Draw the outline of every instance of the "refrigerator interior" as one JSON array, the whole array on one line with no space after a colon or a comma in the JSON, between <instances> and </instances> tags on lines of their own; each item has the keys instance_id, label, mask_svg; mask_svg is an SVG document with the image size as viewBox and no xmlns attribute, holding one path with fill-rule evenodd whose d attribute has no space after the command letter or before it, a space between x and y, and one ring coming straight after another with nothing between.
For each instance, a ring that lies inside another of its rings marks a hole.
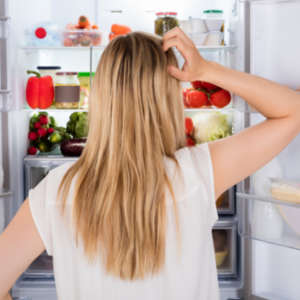
<instances>
[{"instance_id":1,"label":"refrigerator interior","mask_svg":"<svg viewBox=\"0 0 300 300\"><path fill-rule=\"evenodd\" d=\"M7 209L9 213L8 220L12 217L27 195L28 188L33 186L48 172L38 169L42 166L49 168L56 167L55 163L40 162L47 156L38 158L34 178L29 182L31 174L27 172L26 165L35 164L34 159L30 161L23 160L27 152L28 138L28 124L33 112L26 103L25 96L25 88L27 79L26 70L35 68L39 65L60 65L64 71L95 71L104 47L96 47L92 49L57 47L26 47L24 29L33 27L36 23L49 21L57 23L62 29L68 23L75 23L80 15L87 15L92 22L98 24L103 34L103 45L108 42L108 34L112 23L128 24L133 30L139 30L153 33L154 29L155 12L160 11L172 10L177 11L179 19L186 19L190 17L200 17L203 9L223 8L227 22L235 7L235 17L238 18L239 30L235 31L237 44L224 50L212 49L208 51L204 49L200 50L201 54L208 60L214 60L228 66L243 70L244 66L243 38L243 4L237 5L238 1L234 0L220 1L203 1L189 0L188 2L154 1L149 2L117 0L106 2L96 0L82 1L75 0L71 2L66 0L54 1L47 0L43 1L31 0L25 1L10 0L8 10L10 17L10 78L12 92L9 127L10 133L9 137L11 161L11 175L13 196ZM242 243L237 234L237 221L235 205L235 194L234 188L227 192L219 210L221 220L216 225L216 231L222 232L228 246L228 253L219 269L222 299L237 299L242 295L243 282ZM25 272L14 288L14 296L28 296L34 298L34 294L55 297L55 292L51 269L51 262L47 256L43 255ZM223 112L227 117L232 127L232 134L237 132L243 128L243 113L244 105L240 98L234 97L231 108ZM48 113L56 117L58 124L64 126L70 115L70 111L60 110L53 110ZM188 110L185 115L191 116L196 113ZM181 64L183 60L179 57Z\"/></svg>"}]
</instances>

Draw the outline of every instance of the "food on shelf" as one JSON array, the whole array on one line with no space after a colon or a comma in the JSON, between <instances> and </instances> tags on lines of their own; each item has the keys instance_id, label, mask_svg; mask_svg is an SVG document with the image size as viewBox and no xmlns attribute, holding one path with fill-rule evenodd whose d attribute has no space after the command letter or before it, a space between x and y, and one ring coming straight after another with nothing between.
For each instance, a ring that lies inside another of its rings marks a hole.
<instances>
[{"instance_id":1,"label":"food on shelf","mask_svg":"<svg viewBox=\"0 0 300 300\"><path fill-rule=\"evenodd\" d=\"M70 115L69 120L67 123L66 129L68 134L72 135L73 138L82 138L87 137L88 133L88 116L87 112L75 112Z\"/></svg>"},{"instance_id":2,"label":"food on shelf","mask_svg":"<svg viewBox=\"0 0 300 300\"><path fill-rule=\"evenodd\" d=\"M63 45L67 47L80 46L97 46L101 44L102 36L101 32L99 30L98 26L94 24L92 26L89 20L86 16L80 16L77 24L67 24L65 29L63 33Z\"/></svg>"},{"instance_id":3,"label":"food on shelf","mask_svg":"<svg viewBox=\"0 0 300 300\"><path fill-rule=\"evenodd\" d=\"M225 260L228 255L227 235L227 231L226 230L214 229L213 232L213 236L215 252L216 262L217 267L221 267L223 264Z\"/></svg>"},{"instance_id":4,"label":"food on shelf","mask_svg":"<svg viewBox=\"0 0 300 300\"><path fill-rule=\"evenodd\" d=\"M206 25L207 25L208 31L208 36L204 44L204 45L209 46L213 46L224 45L224 28L225 20L223 16L223 11L221 10L205 10L203 13Z\"/></svg>"},{"instance_id":5,"label":"food on shelf","mask_svg":"<svg viewBox=\"0 0 300 300\"><path fill-rule=\"evenodd\" d=\"M210 97L210 103L218 108L222 108L228 105L229 104L231 100L231 96L229 92L225 90L222 89L222 90L217 91L211 94Z\"/></svg>"},{"instance_id":6,"label":"food on shelf","mask_svg":"<svg viewBox=\"0 0 300 300\"><path fill-rule=\"evenodd\" d=\"M226 137L231 135L231 126L228 120L228 116L219 112L202 112L193 116L192 118L194 126L193 137L197 144L212 141Z\"/></svg>"},{"instance_id":7,"label":"food on shelf","mask_svg":"<svg viewBox=\"0 0 300 300\"><path fill-rule=\"evenodd\" d=\"M186 135L191 135L193 131L194 128L192 119L188 117L186 117L185 120L185 129Z\"/></svg>"},{"instance_id":8,"label":"food on shelf","mask_svg":"<svg viewBox=\"0 0 300 300\"><path fill-rule=\"evenodd\" d=\"M34 114L31 118L29 124L29 131L28 135L29 143L28 154L33 155L37 154L38 152L42 153L43 152L49 152L55 149L59 143L66 139L70 139L71 136L67 133L65 128L61 127L57 127L55 119L51 116L49 116L47 112L39 112L38 114Z\"/></svg>"},{"instance_id":9,"label":"food on shelf","mask_svg":"<svg viewBox=\"0 0 300 300\"><path fill-rule=\"evenodd\" d=\"M223 193L222 193L217 200L216 203L217 208L220 208L225 206L228 201L228 193L227 191Z\"/></svg>"},{"instance_id":10,"label":"food on shelf","mask_svg":"<svg viewBox=\"0 0 300 300\"><path fill-rule=\"evenodd\" d=\"M203 91L199 90L189 90L186 95L186 102L190 108L198 108L209 105L209 102L207 94Z\"/></svg>"},{"instance_id":11,"label":"food on shelf","mask_svg":"<svg viewBox=\"0 0 300 300\"><path fill-rule=\"evenodd\" d=\"M64 156L80 156L86 144L86 138L75 138L77 139L64 140L66 141L62 142L60 147L61 151Z\"/></svg>"},{"instance_id":12,"label":"food on shelf","mask_svg":"<svg viewBox=\"0 0 300 300\"><path fill-rule=\"evenodd\" d=\"M188 35L197 46L202 46L205 42L207 37L208 31L207 24L206 26L205 20L204 20L200 18L192 18L190 16L188 20L181 20L180 22L180 26L183 31Z\"/></svg>"},{"instance_id":13,"label":"food on shelf","mask_svg":"<svg viewBox=\"0 0 300 300\"><path fill-rule=\"evenodd\" d=\"M78 73L78 77L80 84L80 99L79 108L83 109L87 109L88 107L88 102L90 91L91 75L92 77L96 74L93 72L94 73L86 72L80 72Z\"/></svg>"},{"instance_id":14,"label":"food on shelf","mask_svg":"<svg viewBox=\"0 0 300 300\"><path fill-rule=\"evenodd\" d=\"M229 92L213 84L207 82L201 81L194 81L190 83L192 84L192 88L188 88L183 90L183 100L185 108L212 108L210 107L222 108L228 105L231 101L231 96Z\"/></svg>"},{"instance_id":15,"label":"food on shelf","mask_svg":"<svg viewBox=\"0 0 300 300\"><path fill-rule=\"evenodd\" d=\"M156 13L155 28L155 34L162 36L168 31L177 26L179 26L179 23L177 17L177 12L158 12Z\"/></svg>"},{"instance_id":16,"label":"food on shelf","mask_svg":"<svg viewBox=\"0 0 300 300\"><path fill-rule=\"evenodd\" d=\"M60 46L61 41L60 40L60 35L58 25L54 23L50 22L42 22L44 23L40 23L36 24L29 28L25 29L24 34L25 32L25 45L28 47L49 47Z\"/></svg>"},{"instance_id":17,"label":"food on shelf","mask_svg":"<svg viewBox=\"0 0 300 300\"><path fill-rule=\"evenodd\" d=\"M26 98L28 105L32 108L36 108L45 109L51 106L53 102L54 96L54 90L53 81L51 76L40 76L40 73L33 71L27 71L27 74L33 74L36 76L32 76L28 78L26 89Z\"/></svg>"},{"instance_id":18,"label":"food on shelf","mask_svg":"<svg viewBox=\"0 0 300 300\"><path fill-rule=\"evenodd\" d=\"M41 76L51 76L54 84L55 84L56 74L57 71L61 69L61 67L59 66L38 66L37 68Z\"/></svg>"},{"instance_id":19,"label":"food on shelf","mask_svg":"<svg viewBox=\"0 0 300 300\"><path fill-rule=\"evenodd\" d=\"M109 39L110 41L116 37L121 35L125 35L131 32L131 28L125 25L116 24L112 24L111 29L111 31L109 35Z\"/></svg>"},{"instance_id":20,"label":"food on shelf","mask_svg":"<svg viewBox=\"0 0 300 300\"><path fill-rule=\"evenodd\" d=\"M190 136L187 136L186 139L186 145L189 146L195 146L196 144L195 140Z\"/></svg>"},{"instance_id":21,"label":"food on shelf","mask_svg":"<svg viewBox=\"0 0 300 300\"><path fill-rule=\"evenodd\" d=\"M79 73L75 72L57 72L56 74L55 93L55 107L61 109L74 109L79 108L80 94L80 83L77 74Z\"/></svg>"},{"instance_id":22,"label":"food on shelf","mask_svg":"<svg viewBox=\"0 0 300 300\"><path fill-rule=\"evenodd\" d=\"M271 194L273 198L283 201L300 203L300 181L298 182L291 181L277 178L271 178Z\"/></svg>"}]
</instances>

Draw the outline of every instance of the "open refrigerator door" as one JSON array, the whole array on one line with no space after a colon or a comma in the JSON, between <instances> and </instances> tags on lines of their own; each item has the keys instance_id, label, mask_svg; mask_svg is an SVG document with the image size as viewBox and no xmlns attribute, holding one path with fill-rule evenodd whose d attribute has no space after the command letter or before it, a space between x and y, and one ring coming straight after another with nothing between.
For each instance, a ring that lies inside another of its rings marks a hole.
<instances>
[{"instance_id":1,"label":"open refrigerator door","mask_svg":"<svg viewBox=\"0 0 300 300\"><path fill-rule=\"evenodd\" d=\"M239 190L237 194L237 203L239 218L239 233L246 239L247 249L247 255L245 272L248 276L248 295L253 294L259 299L285 299L294 300L299 299L300 287L297 280L300 275L300 222L300 158L299 154L300 144L300 136L297 136L282 152L269 163L239 185ZM250 53L248 59L250 72L287 86L296 90L300 85L300 62L298 58L300 50L300 38L298 32L299 25L300 1L246 1L249 24L249 31L248 42ZM247 117L248 126L261 122L264 118L252 109L248 110L252 112Z\"/></svg>"},{"instance_id":2,"label":"open refrigerator door","mask_svg":"<svg viewBox=\"0 0 300 300\"><path fill-rule=\"evenodd\" d=\"M112 24L124 24L134 30L140 30L152 33L163 28L161 24L167 24L165 17L161 17L160 12L167 12L174 17L174 12L170 13L170 7L177 12L178 23L194 39L201 54L206 59L216 61L224 65L241 70L245 69L244 31L246 26L245 14L247 5L238 1L201 1L191 0L183 4L166 1L162 3L155 1L148 3L117 0L106 2L94 0L85 1L73 0L71 6L68 0L52 1L29 0L25 2L10 0L8 10L11 17L10 24L11 39L9 51L12 61L5 58L11 72L10 78L12 93L8 106L3 110L7 116L7 135L4 153L10 154L9 162L9 178L13 178L11 188L13 195L6 206L7 220L11 219L28 195L28 190L38 184L50 170L76 158L62 155L59 147L45 149L39 144L35 144L28 140L28 131L37 131L34 124L41 117L37 114L48 113L48 119L55 120L49 126L57 131L59 126L70 134L67 124L77 113L83 114L89 111L85 101L87 88L91 83L102 53L110 39L114 37ZM213 234L215 245L219 282L221 290L221 299L242 299L244 294L244 244L238 233L238 223L239 217L236 207L236 187L233 187L218 199L219 220L214 227ZM204 106L187 103L185 109L185 115L192 120L193 128L188 134L187 138L194 143L201 143L234 134L243 129L245 122L244 112L248 109L244 102L235 95L230 95L230 101L224 106L213 103ZM48 108L32 108L26 96L26 88L29 76L25 73L29 70L46 71L52 74L55 85L63 85L67 75L73 86L80 87L80 95L86 105L71 107L69 102L63 109L57 98ZM13 288L14 298L35 299L56 299L52 259L43 253L23 274ZM81 30L76 23L80 15L86 15L94 29ZM28 155L29 143L39 150L36 155ZM221 20L222 28L210 28L216 23L210 21L215 18ZM215 91L206 86L202 87L210 97ZM197 89L189 83L183 83L183 89ZM200 130L204 123L208 131ZM178 54L179 64L183 62L182 57ZM4 86L5 92L9 88Z\"/></svg>"}]
</instances>

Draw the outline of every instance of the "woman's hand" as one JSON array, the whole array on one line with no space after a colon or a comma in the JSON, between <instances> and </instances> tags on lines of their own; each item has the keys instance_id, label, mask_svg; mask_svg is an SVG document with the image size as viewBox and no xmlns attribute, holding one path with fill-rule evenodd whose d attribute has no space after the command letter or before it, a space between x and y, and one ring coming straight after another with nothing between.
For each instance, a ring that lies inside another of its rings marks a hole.
<instances>
[{"instance_id":1,"label":"woman's hand","mask_svg":"<svg viewBox=\"0 0 300 300\"><path fill-rule=\"evenodd\" d=\"M188 81L205 80L206 75L210 68L210 63L201 57L197 49L192 41L179 27L176 27L166 33L163 37L163 48L165 52L172 47L176 47L181 54L184 58L185 62L181 70L173 66L168 66L168 72L173 76L178 79L182 81Z\"/></svg>"}]
</instances>

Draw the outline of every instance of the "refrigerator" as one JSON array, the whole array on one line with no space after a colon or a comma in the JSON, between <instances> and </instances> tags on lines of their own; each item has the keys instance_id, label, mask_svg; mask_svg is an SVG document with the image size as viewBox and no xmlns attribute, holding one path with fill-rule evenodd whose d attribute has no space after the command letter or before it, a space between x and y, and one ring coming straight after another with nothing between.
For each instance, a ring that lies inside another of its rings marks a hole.
<instances>
[{"instance_id":1,"label":"refrigerator","mask_svg":"<svg viewBox=\"0 0 300 300\"><path fill-rule=\"evenodd\" d=\"M81 72L95 72L100 57L107 43L111 24L115 23L128 25L134 30L154 32L155 13L161 11L176 11L180 20L201 17L204 9L223 9L225 17L225 46L201 46L197 47L204 58L215 61L232 68L259 75L295 89L300 88L300 62L297 57L300 52L300 36L298 32L300 11L300 1L294 0L222 0L188 0L187 2L161 1L154 0L149 3L131 0L113 0L108 2L95 0L80 1L56 0L36 1L0 0L0 72L1 144L0 179L3 172L0 194L0 232L4 229L28 195L28 190L36 185L52 169L66 162L77 159L58 155L28 155L28 126L31 115L42 110L32 110L26 103L25 90L28 77L25 71L34 69L38 66L60 65L62 70ZM223 240L226 250L226 257L220 262L216 252L221 300L256 299L293 300L300 299L300 288L298 281L300 274L300 233L297 226L300 215L300 204L283 200L276 200L269 192L272 177L278 177L288 180L300 180L300 137L298 136L290 145L265 167L224 193L222 204L218 206L219 219L214 226L213 235L217 249L219 240ZM61 41L54 45L28 45L32 28L38 24L47 26L49 20L62 29L69 23L75 22L80 15L87 15L92 23L98 24L102 33L102 45L83 47L65 47ZM44 253L21 275L11 291L15 299L32 300L41 299L52 300L56 299L55 284L51 258ZM233 94L230 108L217 110L225 115L231 127L232 135L264 119L262 116L247 105L244 100ZM47 112L54 117L59 125L64 126L73 110L61 109L48 109ZM215 112L206 109L185 109L186 117ZM182 63L182 57L178 56L179 62ZM190 86L184 82L183 87Z\"/></svg>"}]
</instances>

